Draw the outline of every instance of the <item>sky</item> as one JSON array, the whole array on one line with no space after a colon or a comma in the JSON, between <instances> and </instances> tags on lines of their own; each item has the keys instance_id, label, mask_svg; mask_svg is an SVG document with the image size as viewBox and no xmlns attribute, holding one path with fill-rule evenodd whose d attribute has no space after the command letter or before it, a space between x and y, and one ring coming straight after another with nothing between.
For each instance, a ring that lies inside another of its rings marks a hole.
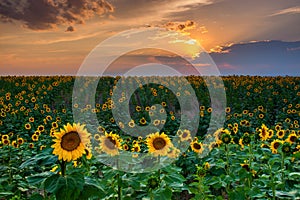
<instances>
[{"instance_id":1,"label":"sky","mask_svg":"<svg viewBox=\"0 0 300 200\"><path fill-rule=\"evenodd\" d=\"M140 30L145 31L152 28L160 28L176 32L176 36L190 38L186 41L196 41L212 59L218 68L221 75L227 75L300 76L300 69L300 4L300 0L255 0L251 1L239 0L98 0L23 0L16 1L5 0L0 0L0 75L76 75L84 60L95 47L108 39L126 31ZM121 72L127 67L137 63L144 63L164 60L164 65L176 61L176 65L182 65L181 61L164 51L142 51L130 53L125 59L114 63L115 71ZM197 60L196 55L204 54L202 50L197 51L191 45L183 50L187 55ZM120 42L111 53L116 54L127 42Z\"/></svg>"}]
</instances>

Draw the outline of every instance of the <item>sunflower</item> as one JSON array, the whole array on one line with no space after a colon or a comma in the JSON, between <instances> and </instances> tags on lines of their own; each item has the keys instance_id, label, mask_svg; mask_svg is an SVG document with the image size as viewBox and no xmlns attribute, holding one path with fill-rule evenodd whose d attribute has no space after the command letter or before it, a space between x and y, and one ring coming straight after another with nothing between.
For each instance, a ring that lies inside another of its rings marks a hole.
<instances>
[{"instance_id":1,"label":"sunflower","mask_svg":"<svg viewBox=\"0 0 300 200\"><path fill-rule=\"evenodd\" d=\"M284 142L282 146L281 151L285 154L290 154L292 152L292 148L290 143L286 142Z\"/></svg>"},{"instance_id":2,"label":"sunflower","mask_svg":"<svg viewBox=\"0 0 300 200\"><path fill-rule=\"evenodd\" d=\"M268 138L271 139L274 135L274 131L271 129L269 129L268 132Z\"/></svg>"},{"instance_id":3,"label":"sunflower","mask_svg":"<svg viewBox=\"0 0 300 200\"><path fill-rule=\"evenodd\" d=\"M57 122L52 122L52 128L57 128L58 126Z\"/></svg>"},{"instance_id":4,"label":"sunflower","mask_svg":"<svg viewBox=\"0 0 300 200\"><path fill-rule=\"evenodd\" d=\"M45 145L41 145L40 148L41 151L47 147Z\"/></svg>"},{"instance_id":5,"label":"sunflower","mask_svg":"<svg viewBox=\"0 0 300 200\"><path fill-rule=\"evenodd\" d=\"M100 141L100 135L96 133L94 136L94 138L96 141Z\"/></svg>"},{"instance_id":6,"label":"sunflower","mask_svg":"<svg viewBox=\"0 0 300 200\"><path fill-rule=\"evenodd\" d=\"M28 130L30 130L31 129L31 125L28 123L25 124L25 129Z\"/></svg>"},{"instance_id":7,"label":"sunflower","mask_svg":"<svg viewBox=\"0 0 300 200\"><path fill-rule=\"evenodd\" d=\"M34 148L34 143L29 143L29 148Z\"/></svg>"},{"instance_id":8,"label":"sunflower","mask_svg":"<svg viewBox=\"0 0 300 200\"><path fill-rule=\"evenodd\" d=\"M30 117L29 120L29 122L34 122L34 117Z\"/></svg>"},{"instance_id":9,"label":"sunflower","mask_svg":"<svg viewBox=\"0 0 300 200\"><path fill-rule=\"evenodd\" d=\"M268 131L269 130L267 126L264 124L262 124L261 129L259 129L260 134L259 135L262 141L263 141L267 140L269 136Z\"/></svg>"},{"instance_id":10,"label":"sunflower","mask_svg":"<svg viewBox=\"0 0 300 200\"><path fill-rule=\"evenodd\" d=\"M178 130L177 134L178 132L180 139L180 141L186 141L192 138L191 137L190 131L185 129L186 130L180 131L182 130Z\"/></svg>"},{"instance_id":11,"label":"sunflower","mask_svg":"<svg viewBox=\"0 0 300 200\"><path fill-rule=\"evenodd\" d=\"M245 133L243 137L243 142L245 145L249 145L251 141L251 137L250 137L249 133Z\"/></svg>"},{"instance_id":12,"label":"sunflower","mask_svg":"<svg viewBox=\"0 0 300 200\"><path fill-rule=\"evenodd\" d=\"M264 114L259 114L259 118L261 119L264 118Z\"/></svg>"},{"instance_id":13,"label":"sunflower","mask_svg":"<svg viewBox=\"0 0 300 200\"><path fill-rule=\"evenodd\" d=\"M194 152L199 153L199 154L203 152L203 147L202 143L197 141L198 140L194 140L194 141L190 143L191 148Z\"/></svg>"},{"instance_id":14,"label":"sunflower","mask_svg":"<svg viewBox=\"0 0 300 200\"><path fill-rule=\"evenodd\" d=\"M17 141L19 145L22 145L24 143L24 139L22 138L18 138Z\"/></svg>"},{"instance_id":15,"label":"sunflower","mask_svg":"<svg viewBox=\"0 0 300 200\"><path fill-rule=\"evenodd\" d=\"M148 147L150 153L151 153L155 156L166 156L169 150L169 149L172 145L170 139L165 133L159 134L159 132L149 134L146 140L146 143Z\"/></svg>"},{"instance_id":16,"label":"sunflower","mask_svg":"<svg viewBox=\"0 0 300 200\"><path fill-rule=\"evenodd\" d=\"M232 138L230 134L224 132L223 134L222 132L221 138L222 142L226 144L229 144L231 142Z\"/></svg>"},{"instance_id":17,"label":"sunflower","mask_svg":"<svg viewBox=\"0 0 300 200\"><path fill-rule=\"evenodd\" d=\"M37 134L33 134L31 138L32 138L32 141L38 141L39 137Z\"/></svg>"},{"instance_id":18,"label":"sunflower","mask_svg":"<svg viewBox=\"0 0 300 200\"><path fill-rule=\"evenodd\" d=\"M85 151L86 157L87 159L91 159L92 155L91 149L90 148L86 148Z\"/></svg>"},{"instance_id":19,"label":"sunflower","mask_svg":"<svg viewBox=\"0 0 300 200\"><path fill-rule=\"evenodd\" d=\"M230 107L227 107L225 110L226 113L230 113L231 110Z\"/></svg>"},{"instance_id":20,"label":"sunflower","mask_svg":"<svg viewBox=\"0 0 300 200\"><path fill-rule=\"evenodd\" d=\"M272 141L271 144L270 149L271 149L273 154L276 154L277 152L277 150L282 143L283 143L283 141L276 139Z\"/></svg>"},{"instance_id":21,"label":"sunflower","mask_svg":"<svg viewBox=\"0 0 300 200\"><path fill-rule=\"evenodd\" d=\"M7 135L2 135L2 140L8 140L9 138L9 136Z\"/></svg>"},{"instance_id":22,"label":"sunflower","mask_svg":"<svg viewBox=\"0 0 300 200\"><path fill-rule=\"evenodd\" d=\"M284 137L285 135L285 130L278 130L276 134L279 139L280 137L280 139Z\"/></svg>"},{"instance_id":23,"label":"sunflower","mask_svg":"<svg viewBox=\"0 0 300 200\"><path fill-rule=\"evenodd\" d=\"M85 150L87 145L90 143L90 138L89 140L90 135L84 127L84 125L80 125L80 123L76 124L74 122L72 126L69 122L68 124L64 126L64 129L60 129L60 132L56 132L55 134L55 138L53 141L56 143L51 146L53 149L54 147L53 154L57 155L59 160L68 161L68 162L76 160L81 157L82 157L83 154L86 154Z\"/></svg>"},{"instance_id":24,"label":"sunflower","mask_svg":"<svg viewBox=\"0 0 300 200\"><path fill-rule=\"evenodd\" d=\"M154 126L158 126L160 124L160 120L156 119L153 121Z\"/></svg>"},{"instance_id":25,"label":"sunflower","mask_svg":"<svg viewBox=\"0 0 300 200\"><path fill-rule=\"evenodd\" d=\"M132 152L140 152L141 149L139 144L137 142L136 145L135 143L131 149Z\"/></svg>"},{"instance_id":26,"label":"sunflower","mask_svg":"<svg viewBox=\"0 0 300 200\"><path fill-rule=\"evenodd\" d=\"M204 169L207 170L210 168L210 164L207 162L205 162L203 166Z\"/></svg>"},{"instance_id":27,"label":"sunflower","mask_svg":"<svg viewBox=\"0 0 300 200\"><path fill-rule=\"evenodd\" d=\"M211 107L207 109L207 112L210 113L212 112L212 108Z\"/></svg>"},{"instance_id":28,"label":"sunflower","mask_svg":"<svg viewBox=\"0 0 300 200\"><path fill-rule=\"evenodd\" d=\"M46 115L46 120L49 121L53 120L52 119L52 116L48 115L47 117Z\"/></svg>"},{"instance_id":29,"label":"sunflower","mask_svg":"<svg viewBox=\"0 0 300 200\"><path fill-rule=\"evenodd\" d=\"M147 122L145 118L143 116L139 121L139 122L141 125L145 125Z\"/></svg>"},{"instance_id":30,"label":"sunflower","mask_svg":"<svg viewBox=\"0 0 300 200\"><path fill-rule=\"evenodd\" d=\"M173 147L171 151L168 152L168 157L171 158L177 158L180 154L180 150L176 148Z\"/></svg>"},{"instance_id":31,"label":"sunflower","mask_svg":"<svg viewBox=\"0 0 300 200\"><path fill-rule=\"evenodd\" d=\"M108 154L112 156L118 155L119 153L119 151L117 150L121 149L121 141L120 136L111 132L109 133L105 132L105 135L101 136L100 139L100 144L101 150Z\"/></svg>"},{"instance_id":32,"label":"sunflower","mask_svg":"<svg viewBox=\"0 0 300 200\"><path fill-rule=\"evenodd\" d=\"M135 127L135 123L134 120L130 120L128 123L128 126L132 128Z\"/></svg>"},{"instance_id":33,"label":"sunflower","mask_svg":"<svg viewBox=\"0 0 300 200\"><path fill-rule=\"evenodd\" d=\"M123 147L122 146L123 150L128 151L129 149L129 147L126 143L122 145L124 146Z\"/></svg>"},{"instance_id":34,"label":"sunflower","mask_svg":"<svg viewBox=\"0 0 300 200\"><path fill-rule=\"evenodd\" d=\"M290 143L291 144L295 143L297 141L298 137L296 134L297 133L291 133L286 140L286 142Z\"/></svg>"},{"instance_id":35,"label":"sunflower","mask_svg":"<svg viewBox=\"0 0 300 200\"><path fill-rule=\"evenodd\" d=\"M241 147L241 149L244 149L244 145L243 138L240 138L239 140L239 144Z\"/></svg>"},{"instance_id":36,"label":"sunflower","mask_svg":"<svg viewBox=\"0 0 300 200\"><path fill-rule=\"evenodd\" d=\"M20 147L19 146L18 142L14 140L15 141L12 141L11 145L16 148Z\"/></svg>"},{"instance_id":37,"label":"sunflower","mask_svg":"<svg viewBox=\"0 0 300 200\"><path fill-rule=\"evenodd\" d=\"M44 132L44 130L45 130L43 125L39 125L38 128L39 133L40 132Z\"/></svg>"},{"instance_id":38,"label":"sunflower","mask_svg":"<svg viewBox=\"0 0 300 200\"><path fill-rule=\"evenodd\" d=\"M277 131L281 130L281 125L277 124L276 123L275 130Z\"/></svg>"},{"instance_id":39,"label":"sunflower","mask_svg":"<svg viewBox=\"0 0 300 200\"><path fill-rule=\"evenodd\" d=\"M243 168L247 171L249 172L250 171L250 167L248 163L242 163L244 164L240 164L242 168Z\"/></svg>"}]
</instances>

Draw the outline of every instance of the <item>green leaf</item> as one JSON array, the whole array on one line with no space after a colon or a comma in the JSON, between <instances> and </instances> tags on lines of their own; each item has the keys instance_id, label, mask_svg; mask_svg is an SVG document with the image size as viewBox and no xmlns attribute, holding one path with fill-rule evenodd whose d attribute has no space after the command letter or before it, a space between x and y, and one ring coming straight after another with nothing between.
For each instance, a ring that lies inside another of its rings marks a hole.
<instances>
[{"instance_id":1,"label":"green leaf","mask_svg":"<svg viewBox=\"0 0 300 200\"><path fill-rule=\"evenodd\" d=\"M86 200L92 197L97 197L102 199L103 198L107 195L106 194L103 189L104 188L97 186L99 185L95 185L85 184L82 191L81 191L80 195L78 199Z\"/></svg>"},{"instance_id":2,"label":"green leaf","mask_svg":"<svg viewBox=\"0 0 300 200\"><path fill-rule=\"evenodd\" d=\"M46 190L51 193L55 193L59 188L65 185L65 181L64 178L57 174L53 174L53 175L47 178L44 183L45 187Z\"/></svg>"},{"instance_id":3,"label":"green leaf","mask_svg":"<svg viewBox=\"0 0 300 200\"><path fill-rule=\"evenodd\" d=\"M38 193L34 193L36 194L31 195L29 199L32 200L43 200L44 199L42 195Z\"/></svg>"},{"instance_id":4,"label":"green leaf","mask_svg":"<svg viewBox=\"0 0 300 200\"><path fill-rule=\"evenodd\" d=\"M36 174L25 178L27 179L27 180L30 185L36 185L42 182L53 173L51 172L44 172L42 173Z\"/></svg>"},{"instance_id":5,"label":"green leaf","mask_svg":"<svg viewBox=\"0 0 300 200\"><path fill-rule=\"evenodd\" d=\"M160 188L157 190L153 191L155 197L153 198L156 200L170 200L172 196L172 191L171 189L167 187L168 188Z\"/></svg>"},{"instance_id":6,"label":"green leaf","mask_svg":"<svg viewBox=\"0 0 300 200\"><path fill-rule=\"evenodd\" d=\"M291 172L293 173L289 173L288 177L290 178L288 179L294 180L298 180L299 182L300 178L300 172Z\"/></svg>"},{"instance_id":7,"label":"green leaf","mask_svg":"<svg viewBox=\"0 0 300 200\"><path fill-rule=\"evenodd\" d=\"M15 194L9 191L5 192L3 191L4 192L0 192L0 197L4 197Z\"/></svg>"}]
</instances>

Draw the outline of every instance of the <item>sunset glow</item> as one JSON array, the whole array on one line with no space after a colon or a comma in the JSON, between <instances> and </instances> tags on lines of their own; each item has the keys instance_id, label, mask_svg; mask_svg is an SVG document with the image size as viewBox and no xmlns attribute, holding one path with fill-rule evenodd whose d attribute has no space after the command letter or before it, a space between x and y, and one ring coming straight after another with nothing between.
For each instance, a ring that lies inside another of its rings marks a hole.
<instances>
[{"instance_id":1,"label":"sunset glow","mask_svg":"<svg viewBox=\"0 0 300 200\"><path fill-rule=\"evenodd\" d=\"M247 51L247 45L254 45L251 41L266 42L255 50L258 55L264 54L263 47L274 41L291 42L288 46L281 46L285 49L295 49L294 53L299 54L299 41L300 29L295 25L299 20L299 4L296 0L280 1L261 1L242 2L235 0L218 1L210 0L188 1L183 0L165 1L137 1L133 3L126 0L116 1L101 1L97 3L87 0L80 0L70 1L68 6L64 1L56 1L52 0L46 3L40 0L34 2L25 0L17 4L4 0L0 2L1 7L0 12L1 19L0 26L1 30L0 41L0 66L2 75L43 74L75 74L84 59L93 48L106 39L126 30L135 29L145 29L157 27L178 32L178 34L186 35L192 38L189 42L191 48L185 48L186 53L194 57L199 54L192 44L197 41L208 53L221 54L232 52L230 48L243 43L245 48L239 52ZM299 59L288 65L293 72L299 65ZM282 63L288 63L293 61L282 54ZM35 13L35 9L43 11L42 17ZM236 57L226 62L234 64ZM263 61L259 60L257 64L264 62L271 63L267 60ZM61 8L70 7L68 12ZM222 63L217 63L220 67L222 72ZM257 56L252 52L251 56ZM52 11L48 10L50 5ZM243 65L242 62L236 65ZM55 16L53 12L58 12ZM231 70L231 74L236 72ZM296 67L294 63L298 63Z\"/></svg>"}]
</instances>

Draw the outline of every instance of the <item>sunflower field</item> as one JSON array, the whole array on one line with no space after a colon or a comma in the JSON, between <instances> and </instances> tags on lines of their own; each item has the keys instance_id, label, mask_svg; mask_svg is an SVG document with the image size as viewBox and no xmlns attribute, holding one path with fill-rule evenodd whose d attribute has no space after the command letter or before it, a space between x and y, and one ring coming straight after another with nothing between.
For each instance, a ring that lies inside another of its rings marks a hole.
<instances>
[{"instance_id":1,"label":"sunflower field","mask_svg":"<svg viewBox=\"0 0 300 200\"><path fill-rule=\"evenodd\" d=\"M102 77L98 78L92 102L89 97L92 91L90 85L95 82L95 77L55 76L48 77L10 76L0 78L0 194L0 199L61 199L65 200L86 199L124 200L135 199L152 200L181 199L300 199L300 77L222 76L226 98L226 105L223 110L224 123L219 124L212 119L221 119L221 113L214 114L215 109L221 108L217 101L215 108L206 85L211 85L215 88L221 88L218 82L207 83L201 76L186 76L187 83L178 77ZM184 97L186 104L184 108L197 112L196 114L189 111L182 115L183 106L179 99ZM74 94L74 84L79 78L81 82L78 95ZM133 94L125 93L135 82L139 86L133 89ZM126 88L119 88L119 80L126 82ZM125 103L126 113L118 109ZM197 102L190 101L194 92ZM175 92L168 87L176 88ZM116 89L122 92L117 94ZM189 86L193 89L191 94Z\"/></svg>"}]
</instances>

